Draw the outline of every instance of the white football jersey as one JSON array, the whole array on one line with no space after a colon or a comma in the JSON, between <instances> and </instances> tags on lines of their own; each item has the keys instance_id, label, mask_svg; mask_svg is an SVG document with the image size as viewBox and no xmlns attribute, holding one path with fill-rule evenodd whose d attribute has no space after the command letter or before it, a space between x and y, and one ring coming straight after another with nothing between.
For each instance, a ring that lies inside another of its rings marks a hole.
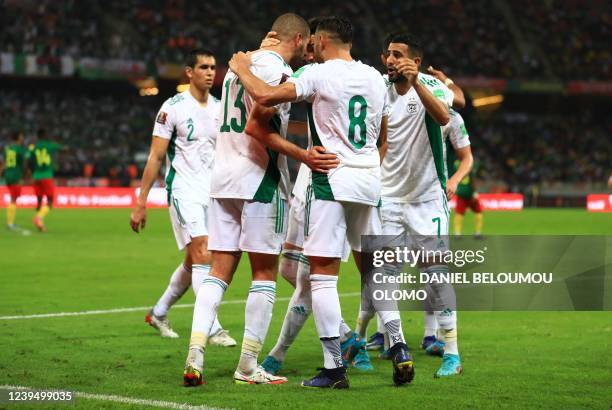
<instances>
[{"instance_id":1,"label":"white football jersey","mask_svg":"<svg viewBox=\"0 0 612 410\"><path fill-rule=\"evenodd\" d=\"M290 182L286 157L268 148L259 141L244 132L249 115L254 103L234 73L229 70L224 78L219 119L220 126L218 134L211 192L211 197L244 199L270 203L277 189L281 198L288 199ZM278 53L267 50L257 50L251 57L251 72L269 85L277 85L285 81L293 72ZM269 124L285 139L289 118L290 103L276 105L276 114Z\"/></svg>"},{"instance_id":2,"label":"white football jersey","mask_svg":"<svg viewBox=\"0 0 612 410\"><path fill-rule=\"evenodd\" d=\"M207 203L209 199L212 167L214 162L215 144L218 127L217 117L219 110L219 101L210 94L206 106L202 106L187 90L165 101L158 113L154 124L153 135L162 138L170 140L167 152L166 171L166 188L168 192L168 199L172 195L178 198L187 198Z\"/></svg>"},{"instance_id":3,"label":"white football jersey","mask_svg":"<svg viewBox=\"0 0 612 410\"><path fill-rule=\"evenodd\" d=\"M442 127L443 138L445 142L444 147L444 162L447 167L446 172L447 177L450 177L448 170L448 164L447 160L448 156L448 150L455 150L463 148L470 145L470 138L463 119L460 114L452 109L449 110L450 118L449 123Z\"/></svg>"},{"instance_id":4,"label":"white football jersey","mask_svg":"<svg viewBox=\"0 0 612 410\"><path fill-rule=\"evenodd\" d=\"M404 95L399 95L394 85L388 82L387 95L390 108L388 124L388 149L382 164L382 192L383 200L404 203L428 201L439 197L441 189L445 189L446 182L444 156L444 145L441 128L427 112L416 91L413 87ZM433 76L419 73L418 81L427 87L436 98L451 106L454 96L451 90Z\"/></svg>"},{"instance_id":5,"label":"white football jersey","mask_svg":"<svg viewBox=\"0 0 612 410\"><path fill-rule=\"evenodd\" d=\"M289 81L296 84L297 101L308 101L308 114L310 146L324 146L327 151L337 154L341 164L327 174L312 172L312 185L315 198L320 199L362 203L376 206L380 199L380 175L379 154L377 146L382 119L385 109L385 83L380 73L373 68L360 62L336 59L320 64L312 64L297 71Z\"/></svg>"}]
</instances>

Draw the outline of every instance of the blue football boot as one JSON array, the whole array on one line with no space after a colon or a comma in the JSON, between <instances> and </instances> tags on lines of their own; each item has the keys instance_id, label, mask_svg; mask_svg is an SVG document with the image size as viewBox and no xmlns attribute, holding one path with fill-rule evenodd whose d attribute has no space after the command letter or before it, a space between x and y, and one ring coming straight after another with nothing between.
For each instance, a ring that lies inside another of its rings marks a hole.
<instances>
[{"instance_id":1,"label":"blue football boot","mask_svg":"<svg viewBox=\"0 0 612 410\"><path fill-rule=\"evenodd\" d=\"M344 367L348 367L350 363L354 360L360 349L365 348L366 341L359 337L357 333L353 332L350 338L341 344L341 350L343 363Z\"/></svg>"},{"instance_id":2,"label":"blue football boot","mask_svg":"<svg viewBox=\"0 0 612 410\"><path fill-rule=\"evenodd\" d=\"M364 371L370 371L374 369L369 357L368 351L364 348L360 349L353 362L352 365L359 370Z\"/></svg>"},{"instance_id":3,"label":"blue football boot","mask_svg":"<svg viewBox=\"0 0 612 410\"><path fill-rule=\"evenodd\" d=\"M260 365L265 371L273 375L277 375L282 367L282 363L272 356L268 355Z\"/></svg>"},{"instance_id":4,"label":"blue football boot","mask_svg":"<svg viewBox=\"0 0 612 410\"><path fill-rule=\"evenodd\" d=\"M367 342L366 349L370 351L383 350L384 346L384 336L381 332L376 332L369 338Z\"/></svg>"},{"instance_id":5,"label":"blue football boot","mask_svg":"<svg viewBox=\"0 0 612 410\"><path fill-rule=\"evenodd\" d=\"M461 364L459 355L451 354L443 354L442 364L440 368L436 372L434 375L435 378L445 377L457 375L461 374L463 370Z\"/></svg>"},{"instance_id":6,"label":"blue football boot","mask_svg":"<svg viewBox=\"0 0 612 410\"><path fill-rule=\"evenodd\" d=\"M346 374L346 368L344 367L333 369L320 368L320 373L312 378L311 379L302 381L301 386L309 388L320 388L343 389L349 388L349 383Z\"/></svg>"},{"instance_id":7,"label":"blue football boot","mask_svg":"<svg viewBox=\"0 0 612 410\"><path fill-rule=\"evenodd\" d=\"M409 383L413 380L415 373L413 359L409 352L406 343L396 343L390 350L393 366L393 382L398 386Z\"/></svg>"}]
</instances>

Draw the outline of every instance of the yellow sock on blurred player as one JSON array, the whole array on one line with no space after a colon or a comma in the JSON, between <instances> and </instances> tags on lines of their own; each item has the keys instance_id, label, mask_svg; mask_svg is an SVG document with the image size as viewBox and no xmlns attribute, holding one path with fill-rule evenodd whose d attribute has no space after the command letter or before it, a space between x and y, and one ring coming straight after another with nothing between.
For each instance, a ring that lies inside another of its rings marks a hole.
<instances>
[{"instance_id":1,"label":"yellow sock on blurred player","mask_svg":"<svg viewBox=\"0 0 612 410\"><path fill-rule=\"evenodd\" d=\"M454 234L457 235L461 235L462 225L463 219L463 215L461 215L457 213L455 213L454 224Z\"/></svg>"},{"instance_id":2,"label":"yellow sock on blurred player","mask_svg":"<svg viewBox=\"0 0 612 410\"><path fill-rule=\"evenodd\" d=\"M37 213L37 215L38 217L43 218L48 214L50 209L47 205L43 205Z\"/></svg>"},{"instance_id":3,"label":"yellow sock on blurred player","mask_svg":"<svg viewBox=\"0 0 612 410\"><path fill-rule=\"evenodd\" d=\"M475 216L475 234L480 234L482 233L483 221L483 214L481 213L476 213Z\"/></svg>"},{"instance_id":4,"label":"yellow sock on blurred player","mask_svg":"<svg viewBox=\"0 0 612 410\"><path fill-rule=\"evenodd\" d=\"M16 215L17 208L16 204L12 203L10 203L7 208L7 225L11 226L15 224L14 223Z\"/></svg>"}]
</instances>

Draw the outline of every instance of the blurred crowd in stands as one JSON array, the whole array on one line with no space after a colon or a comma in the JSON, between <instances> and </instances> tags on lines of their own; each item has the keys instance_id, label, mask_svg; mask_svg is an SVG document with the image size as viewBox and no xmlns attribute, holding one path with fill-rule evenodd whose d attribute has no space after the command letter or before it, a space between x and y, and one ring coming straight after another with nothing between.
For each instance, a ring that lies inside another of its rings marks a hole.
<instances>
[{"instance_id":1,"label":"blurred crowd in stands","mask_svg":"<svg viewBox=\"0 0 612 410\"><path fill-rule=\"evenodd\" d=\"M403 27L423 37L428 61L435 66L444 68L452 75L516 78L553 78L565 80L612 80L610 43L612 39L612 3L605 0L478 1L456 0L433 0L408 2L355 0L350 2L271 0L264 3L247 0L93 0L89 1L71 0L0 0L0 52L28 53L52 60L62 56L134 59L147 61L181 62L184 52L196 46L204 46L217 52L223 64L235 50L256 47L276 16L284 12L293 11L305 16L337 14L348 16L355 25L355 55L372 64L378 64L381 41L387 31Z\"/></svg>"},{"instance_id":2,"label":"blurred crowd in stands","mask_svg":"<svg viewBox=\"0 0 612 410\"><path fill-rule=\"evenodd\" d=\"M112 179L115 184L128 185L137 178L147 157L157 103L143 97L127 96L119 98L88 93L69 93L43 91L39 93L23 93L0 91L0 146L8 143L11 133L20 129L24 131L27 142L31 142L39 128L45 128L50 137L64 145L58 163L57 176L62 178L87 177L103 177ZM602 182L610 172L612 153L612 118L597 118L588 110L578 111L574 115L554 114L531 114L527 111L510 110L502 108L493 114L481 115L475 113L465 115L475 155L481 166L483 179L504 181L507 187L514 189L547 181L560 181L572 183ZM298 144L305 145L305 141L297 139Z\"/></svg>"},{"instance_id":3,"label":"blurred crowd in stands","mask_svg":"<svg viewBox=\"0 0 612 410\"><path fill-rule=\"evenodd\" d=\"M135 164L137 152L147 153L156 108L147 104L147 98L126 96L119 99L109 96L80 93L67 93L48 91L20 93L13 91L0 91L0 145L4 146L9 140L12 133L17 130L23 130L27 143L31 143L39 129L45 129L49 137L64 146L57 161L57 175L63 177L115 177L127 170L128 165Z\"/></svg>"}]
</instances>

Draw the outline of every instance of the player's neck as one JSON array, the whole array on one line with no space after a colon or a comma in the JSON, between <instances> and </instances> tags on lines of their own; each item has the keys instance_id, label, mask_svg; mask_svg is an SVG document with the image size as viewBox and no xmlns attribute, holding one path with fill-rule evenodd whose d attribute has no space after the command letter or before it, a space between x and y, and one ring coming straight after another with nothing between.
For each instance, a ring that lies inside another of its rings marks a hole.
<instances>
[{"instance_id":1,"label":"player's neck","mask_svg":"<svg viewBox=\"0 0 612 410\"><path fill-rule=\"evenodd\" d=\"M272 51L280 55L283 60L284 60L288 65L291 60L293 56L293 51L283 43L273 46L261 47L260 50Z\"/></svg>"},{"instance_id":2,"label":"player's neck","mask_svg":"<svg viewBox=\"0 0 612 410\"><path fill-rule=\"evenodd\" d=\"M396 91L399 95L405 95L411 88L412 87L409 81L405 80L407 81L395 82L394 84Z\"/></svg>"},{"instance_id":3,"label":"player's neck","mask_svg":"<svg viewBox=\"0 0 612 410\"><path fill-rule=\"evenodd\" d=\"M338 48L327 48L323 53L323 57L324 61L333 60L338 59L346 61L354 61L351 55L350 50Z\"/></svg>"},{"instance_id":4,"label":"player's neck","mask_svg":"<svg viewBox=\"0 0 612 410\"><path fill-rule=\"evenodd\" d=\"M195 86L191 85L188 90L189 92L200 104L205 105L207 104L209 94L209 90L208 89L202 90L197 89Z\"/></svg>"}]
</instances>

